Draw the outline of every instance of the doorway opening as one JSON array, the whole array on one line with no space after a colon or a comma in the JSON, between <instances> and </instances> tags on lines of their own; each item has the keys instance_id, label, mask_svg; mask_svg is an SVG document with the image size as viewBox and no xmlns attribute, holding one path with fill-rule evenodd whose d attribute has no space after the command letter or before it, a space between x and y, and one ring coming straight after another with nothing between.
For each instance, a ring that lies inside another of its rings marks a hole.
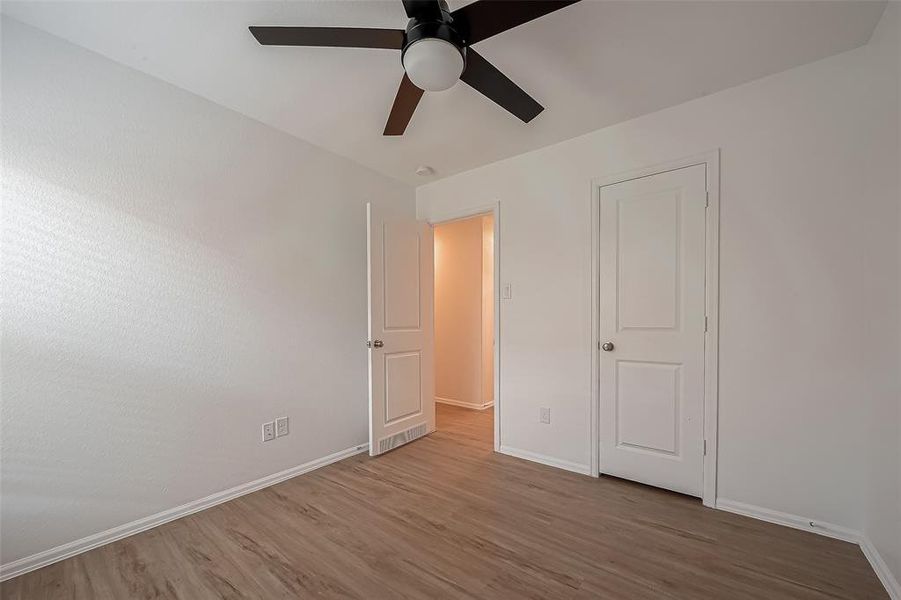
<instances>
[{"instance_id":1,"label":"doorway opening","mask_svg":"<svg viewBox=\"0 0 901 600\"><path fill-rule=\"evenodd\" d=\"M493 213L486 213L434 224L434 343L436 424L438 429L491 443L494 431L496 378L495 365L496 300L495 277L495 221Z\"/></svg>"}]
</instances>

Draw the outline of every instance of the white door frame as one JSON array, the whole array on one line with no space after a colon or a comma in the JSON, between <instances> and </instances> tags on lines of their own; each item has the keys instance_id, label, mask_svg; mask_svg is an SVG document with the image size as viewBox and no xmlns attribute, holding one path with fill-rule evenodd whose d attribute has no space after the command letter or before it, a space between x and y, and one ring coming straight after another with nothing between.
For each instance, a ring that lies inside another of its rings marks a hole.
<instances>
[{"instance_id":1,"label":"white door frame","mask_svg":"<svg viewBox=\"0 0 901 600\"><path fill-rule=\"evenodd\" d=\"M592 281L591 286L591 334L592 366L590 419L591 439L591 475L598 476L600 472L600 421L600 334L599 330L600 268L600 192L603 187L631 180L702 164L706 165L708 203L706 221L705 307L707 320L707 331L705 336L704 379L704 443L702 504L714 508L716 503L718 411L718 319L719 297L719 148L710 152L640 169L617 173L592 179L591 184Z\"/></svg>"},{"instance_id":2,"label":"white door frame","mask_svg":"<svg viewBox=\"0 0 901 600\"><path fill-rule=\"evenodd\" d=\"M494 420L494 451L499 452L501 443L500 416L501 401L500 388L500 245L499 233L500 229L500 203L496 201L490 204L449 211L434 211L425 221L432 226L482 215L492 214L493 218L494 270L493 274L494 316L494 354L493 358L494 378L494 402L493 406Z\"/></svg>"}]
</instances>

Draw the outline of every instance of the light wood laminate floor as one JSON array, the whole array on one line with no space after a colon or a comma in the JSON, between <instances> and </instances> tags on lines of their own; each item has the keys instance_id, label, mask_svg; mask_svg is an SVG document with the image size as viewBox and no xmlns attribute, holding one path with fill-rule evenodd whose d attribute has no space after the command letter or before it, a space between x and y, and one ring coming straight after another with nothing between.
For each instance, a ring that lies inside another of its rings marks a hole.
<instances>
[{"instance_id":1,"label":"light wood laminate floor","mask_svg":"<svg viewBox=\"0 0 901 600\"><path fill-rule=\"evenodd\" d=\"M492 453L492 414L440 405L437 433L375 459L360 455L0 584L2 599L253 598L451 598L660 599L887 598L858 546L702 507L698 500L611 478L595 479Z\"/></svg>"}]
</instances>

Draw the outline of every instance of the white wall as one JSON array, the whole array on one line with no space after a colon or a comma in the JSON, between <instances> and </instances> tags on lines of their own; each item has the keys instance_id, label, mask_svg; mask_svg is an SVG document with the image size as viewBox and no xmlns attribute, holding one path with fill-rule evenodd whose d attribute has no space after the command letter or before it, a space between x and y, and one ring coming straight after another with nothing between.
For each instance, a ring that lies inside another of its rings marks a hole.
<instances>
[{"instance_id":1,"label":"white wall","mask_svg":"<svg viewBox=\"0 0 901 600\"><path fill-rule=\"evenodd\" d=\"M894 396L873 397L866 437L870 453L867 468L865 520L863 530L893 574L897 591L901 598L901 548L901 433L901 383ZM901 3L894 2L889 5L870 42L873 52L885 62L882 69L886 76L874 83L895 107L894 120L887 119L884 126L895 133L894 150L879 158L883 169L894 174L896 194L895 198L899 227L901 231L901 119L898 114L901 103ZM901 286L901 234L896 238L899 274L898 281ZM895 365L895 377L901 377L901 361ZM901 348L901 327L896 342Z\"/></svg>"},{"instance_id":2,"label":"white wall","mask_svg":"<svg viewBox=\"0 0 901 600\"><path fill-rule=\"evenodd\" d=\"M420 187L416 193L420 218L500 200L500 284L512 284L512 299L501 302L501 444L588 470L590 462L590 182L593 177L644 167L721 148L721 287L719 496L861 531L865 526L869 407L898 399L899 332L897 139L898 99L886 91L886 78L897 78L884 47L868 46ZM551 407L551 425L539 424L539 406Z\"/></svg>"},{"instance_id":3,"label":"white wall","mask_svg":"<svg viewBox=\"0 0 901 600\"><path fill-rule=\"evenodd\" d=\"M413 214L413 189L196 96L5 18L2 24L3 247L2 432L2 564L367 441L367 401L365 201L372 200L405 214ZM284 414L291 418L291 435L261 444L260 424Z\"/></svg>"}]
</instances>

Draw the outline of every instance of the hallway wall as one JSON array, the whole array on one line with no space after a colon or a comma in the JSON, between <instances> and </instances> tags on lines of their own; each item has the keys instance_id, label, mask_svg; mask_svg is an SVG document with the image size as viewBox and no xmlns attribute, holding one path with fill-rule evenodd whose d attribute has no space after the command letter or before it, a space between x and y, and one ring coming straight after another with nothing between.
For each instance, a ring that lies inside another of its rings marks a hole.
<instances>
[{"instance_id":1,"label":"hallway wall","mask_svg":"<svg viewBox=\"0 0 901 600\"><path fill-rule=\"evenodd\" d=\"M487 227L493 235L493 225L490 217L478 216L435 226L435 391L437 401L474 408L483 408L492 401L493 379L491 371L493 364L492 351L485 357L486 348L493 348L493 293L493 270L489 267L486 274L483 264L493 255L490 249L486 251L486 244L493 244L493 237L486 239L484 232ZM487 293L489 300L485 299L485 278L489 281Z\"/></svg>"}]
</instances>

